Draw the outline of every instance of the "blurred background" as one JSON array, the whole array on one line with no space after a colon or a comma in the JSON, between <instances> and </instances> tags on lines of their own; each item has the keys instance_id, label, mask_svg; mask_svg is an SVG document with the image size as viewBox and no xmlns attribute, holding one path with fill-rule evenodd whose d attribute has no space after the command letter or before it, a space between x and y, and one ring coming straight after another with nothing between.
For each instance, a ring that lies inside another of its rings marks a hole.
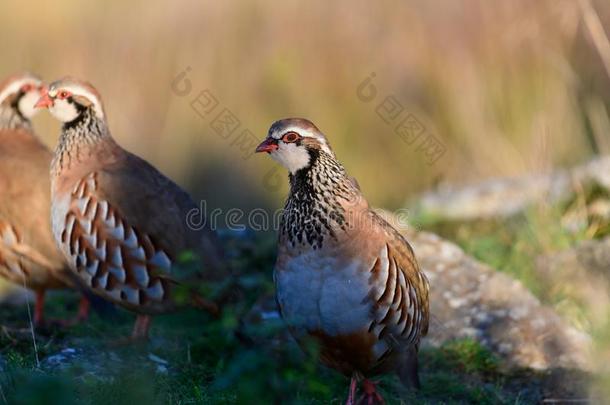
<instances>
[{"instance_id":1,"label":"blurred background","mask_svg":"<svg viewBox=\"0 0 610 405\"><path fill-rule=\"evenodd\" d=\"M331 2L263 1L83 2L68 0L37 3L5 1L0 4L1 77L27 69L51 81L68 74L89 80L101 93L112 133L121 146L145 158L213 208L281 208L287 192L287 174L267 156L251 154L274 120L297 115L310 119L326 134L339 158L374 206L392 210L411 205L422 193L449 185L459 187L495 178L530 176L573 167L610 152L610 2L604 0L406 1L337 1ZM476 224L413 218L422 227L457 242L466 252L522 281L543 303L552 305L569 323L593 336L599 354L610 354L610 322L608 304L591 312L596 303L586 302L587 289L578 289L564 273L537 273L539 257L610 235L609 215L604 226L587 222L576 230L563 226L567 215L583 207L570 200L566 204L526 212L517 225L508 226L504 220ZM46 114L40 114L33 123L49 147L56 143L60 125ZM219 131L215 119L228 111L238 126L232 131ZM200 113L207 99L210 113ZM610 387L609 378L599 386Z\"/></svg>"},{"instance_id":2,"label":"blurred background","mask_svg":"<svg viewBox=\"0 0 610 405\"><path fill-rule=\"evenodd\" d=\"M189 189L218 206L278 206L285 197L286 185L276 191L261 188L262 178L275 164L263 155L244 159L242 150L230 143L246 128L261 140L274 119L296 115L311 119L328 136L342 161L375 205L395 209L409 197L441 182L466 183L492 176L509 176L579 163L594 154L609 151L607 105L610 98L610 78L584 24L577 1L395 1L338 1L330 3L274 2L193 2L97 2L84 5L76 0L46 3L2 2L2 76L27 68L50 81L68 74L88 79L101 91L114 137L128 149L145 157ZM408 145L375 111L386 96L392 96L432 134L447 150L434 164L428 164L416 144ZM209 125L222 108L228 108L242 123L228 140L217 135ZM201 118L188 103L207 88L220 103L209 117ZM173 79L188 66L193 93L181 98L170 90ZM35 124L50 146L57 140L58 125L43 113ZM374 71L377 98L368 104L357 98L357 87ZM610 4L597 0L596 9L607 23Z\"/></svg>"}]
</instances>

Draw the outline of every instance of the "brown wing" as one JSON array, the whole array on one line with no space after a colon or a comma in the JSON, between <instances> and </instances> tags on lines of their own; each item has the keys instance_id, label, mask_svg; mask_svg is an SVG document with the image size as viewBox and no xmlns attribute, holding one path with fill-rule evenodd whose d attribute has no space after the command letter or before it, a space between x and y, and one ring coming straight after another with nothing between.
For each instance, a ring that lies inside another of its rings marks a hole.
<instances>
[{"instance_id":1,"label":"brown wing","mask_svg":"<svg viewBox=\"0 0 610 405\"><path fill-rule=\"evenodd\" d=\"M189 213L198 209L190 196L181 188L147 162L127 152L127 158L123 163L108 167L98 172L99 189L98 194L99 198L109 201L120 210L126 221L154 239L161 248L176 255L188 250L198 255L206 268L215 269L221 266L222 250L214 232L207 226L196 228L187 223Z\"/></svg>"},{"instance_id":2,"label":"brown wing","mask_svg":"<svg viewBox=\"0 0 610 405\"><path fill-rule=\"evenodd\" d=\"M137 311L156 313L171 310L175 304L171 292L176 281L181 279L181 275L175 272L176 257L184 251L191 250L203 255L201 259L209 263L219 260L214 251L209 253L202 234L190 229L186 223L186 211L195 207L188 195L142 160L134 158L129 166L110 167L90 174L77 183L72 192L61 240L64 251L71 260L79 275L93 291L119 304Z\"/></svg>"},{"instance_id":3,"label":"brown wing","mask_svg":"<svg viewBox=\"0 0 610 405\"><path fill-rule=\"evenodd\" d=\"M158 312L172 305L170 298L172 260L169 253L153 243L150 236L128 223L119 210L100 195L97 173L92 173L79 181L70 196L70 206L67 213L60 240L62 249L83 282L97 294L118 304L139 310Z\"/></svg>"},{"instance_id":4,"label":"brown wing","mask_svg":"<svg viewBox=\"0 0 610 405\"><path fill-rule=\"evenodd\" d=\"M375 334L381 343L376 349L380 361L394 349L400 347L405 348L418 345L421 337L425 336L428 330L429 316L429 306L428 297L429 285L425 276L419 268L412 250L408 243L403 237L381 218L377 218L381 223L388 237L386 242L382 247L371 269L369 281L371 285L370 297L373 301L374 319L370 324L369 331Z\"/></svg>"}]
</instances>

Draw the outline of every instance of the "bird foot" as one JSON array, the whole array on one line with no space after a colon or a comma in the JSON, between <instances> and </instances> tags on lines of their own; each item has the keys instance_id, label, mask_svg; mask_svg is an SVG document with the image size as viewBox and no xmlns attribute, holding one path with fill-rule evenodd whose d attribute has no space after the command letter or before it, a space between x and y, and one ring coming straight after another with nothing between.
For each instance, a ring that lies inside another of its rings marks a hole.
<instances>
[{"instance_id":1,"label":"bird foot","mask_svg":"<svg viewBox=\"0 0 610 405\"><path fill-rule=\"evenodd\" d=\"M382 405L386 403L385 402L382 396L378 393L376 388L377 382L373 382L369 380L365 379L362 384L364 392L358 401L356 405L373 405L378 404Z\"/></svg>"},{"instance_id":2,"label":"bird foot","mask_svg":"<svg viewBox=\"0 0 610 405\"><path fill-rule=\"evenodd\" d=\"M348 398L346 402L346 405L355 405L355 398L357 387L357 377L353 376L350 383L350 388Z\"/></svg>"}]
</instances>

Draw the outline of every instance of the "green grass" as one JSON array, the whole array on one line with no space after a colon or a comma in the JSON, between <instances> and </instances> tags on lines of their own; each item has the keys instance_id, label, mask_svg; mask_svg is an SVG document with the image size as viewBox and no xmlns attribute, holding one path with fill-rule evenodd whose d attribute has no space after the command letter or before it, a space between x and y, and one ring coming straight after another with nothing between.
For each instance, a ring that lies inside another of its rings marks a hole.
<instances>
[{"instance_id":1,"label":"green grass","mask_svg":"<svg viewBox=\"0 0 610 405\"><path fill-rule=\"evenodd\" d=\"M574 209L575 200L556 206L533 206L523 213L509 218L463 222L455 221L444 221L432 218L426 218L426 227L444 237L455 242L468 254L495 269L504 272L521 281L527 288L544 301L552 303L557 301L557 297L545 295L547 291L544 280L540 278L535 269L536 260L539 256L567 249L593 236L602 237L589 230L595 219L589 217L586 226L581 229L569 230L562 225L566 211ZM595 223L596 229L603 230L606 224Z\"/></svg>"},{"instance_id":2,"label":"green grass","mask_svg":"<svg viewBox=\"0 0 610 405\"><path fill-rule=\"evenodd\" d=\"M53 330L37 335L38 356L43 360L67 347L80 348L89 354L66 369L37 369L25 308L0 308L0 323L12 327L0 335L0 356L5 362L0 379L0 386L7 403L26 404L58 403L65 404L134 404L241 404L258 403L307 404L341 404L345 401L349 380L317 363L317 346L312 341L303 349L297 346L280 319L261 321L259 308L273 304L272 265L274 258L274 239L262 235L258 240L238 242L231 247L235 250L236 283L217 285L221 291L230 290L222 316L216 319L194 310L156 317L153 323L150 343L118 347L113 343L130 333L134 316L120 310L114 314L101 316L94 314L89 322L64 330ZM526 370L506 370L493 354L473 340L461 340L448 343L439 348L424 347L420 353L422 389L419 393L405 391L395 376L383 376L379 387L388 403L455 404L477 403L492 404L538 403L546 375ZM502 244L499 237L471 241L470 249L480 258L502 262L518 254ZM77 297L67 292L53 295L49 300L48 315L68 318L76 309ZM146 358L152 353L168 362L167 373L157 373L155 364ZM119 361L106 361L99 353L114 352ZM497 252L500 257L486 256L490 252ZM213 295L218 291L207 291Z\"/></svg>"},{"instance_id":3,"label":"green grass","mask_svg":"<svg viewBox=\"0 0 610 405\"><path fill-rule=\"evenodd\" d=\"M9 403L24 404L131 404L136 403L159 404L240 404L245 403L340 404L347 393L348 380L327 369L317 366L312 357L306 356L292 343L270 349L258 345L249 348L235 347L229 351L214 349L203 352L193 347L191 361L187 361L180 344L175 343L153 351L170 362L170 371L166 374L158 374L149 368L138 365L138 359L150 351L150 345L118 350L127 368L123 369L109 370L111 378L83 377L83 370L73 369L56 372L38 370L18 352L11 351L12 360L8 360L2 380L2 390ZM395 377L391 376L381 378L380 389L389 404L399 404L401 400L423 404L434 403L517 403L521 391L510 384L511 376L500 369L498 360L489 352L474 341L466 340L449 343L437 349L427 348L421 354L423 390L416 394L404 391ZM539 377L528 384L534 385L541 381ZM527 402L534 403L537 397Z\"/></svg>"}]
</instances>

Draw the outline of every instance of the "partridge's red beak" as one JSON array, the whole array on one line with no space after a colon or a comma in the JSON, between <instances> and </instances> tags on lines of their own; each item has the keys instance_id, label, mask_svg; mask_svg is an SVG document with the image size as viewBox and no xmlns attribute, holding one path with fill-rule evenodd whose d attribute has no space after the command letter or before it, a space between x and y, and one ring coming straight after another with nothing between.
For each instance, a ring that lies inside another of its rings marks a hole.
<instances>
[{"instance_id":1,"label":"partridge's red beak","mask_svg":"<svg viewBox=\"0 0 610 405\"><path fill-rule=\"evenodd\" d=\"M54 100L50 97L45 88L41 97L35 105L34 107L37 108L46 108L50 107L54 105Z\"/></svg>"},{"instance_id":2,"label":"partridge's red beak","mask_svg":"<svg viewBox=\"0 0 610 405\"><path fill-rule=\"evenodd\" d=\"M272 138L267 138L256 148L256 152L271 152L277 150L278 148L277 140L276 140Z\"/></svg>"}]
</instances>

